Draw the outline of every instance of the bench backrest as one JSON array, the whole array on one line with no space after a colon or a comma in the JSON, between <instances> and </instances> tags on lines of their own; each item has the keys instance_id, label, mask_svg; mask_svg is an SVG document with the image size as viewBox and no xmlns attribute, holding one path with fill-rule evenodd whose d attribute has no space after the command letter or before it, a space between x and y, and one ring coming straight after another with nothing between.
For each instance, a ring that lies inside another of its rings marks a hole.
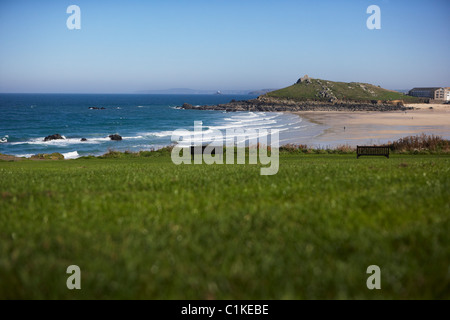
<instances>
[{"instance_id":1,"label":"bench backrest","mask_svg":"<svg viewBox=\"0 0 450 320\"><path fill-rule=\"evenodd\" d=\"M357 153L358 157L363 155L368 156L384 156L389 157L390 149L390 147L382 146L357 146Z\"/></svg>"}]
</instances>

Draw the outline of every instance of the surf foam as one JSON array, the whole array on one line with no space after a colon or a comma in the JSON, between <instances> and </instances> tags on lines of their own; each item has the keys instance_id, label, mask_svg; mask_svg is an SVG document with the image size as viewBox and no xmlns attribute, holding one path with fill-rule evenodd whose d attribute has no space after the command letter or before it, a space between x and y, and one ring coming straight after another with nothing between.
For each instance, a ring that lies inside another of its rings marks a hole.
<instances>
[{"instance_id":1,"label":"surf foam","mask_svg":"<svg viewBox=\"0 0 450 320\"><path fill-rule=\"evenodd\" d=\"M74 159L76 159L80 157L80 156L77 151L73 151L73 152L62 153L62 156L63 154L65 160Z\"/></svg>"}]
</instances>

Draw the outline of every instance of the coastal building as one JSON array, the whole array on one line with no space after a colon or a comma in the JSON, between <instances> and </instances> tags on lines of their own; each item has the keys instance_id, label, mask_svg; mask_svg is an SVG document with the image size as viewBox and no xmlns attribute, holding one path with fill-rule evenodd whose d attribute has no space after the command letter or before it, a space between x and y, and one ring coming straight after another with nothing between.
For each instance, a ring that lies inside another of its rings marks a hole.
<instances>
[{"instance_id":1,"label":"coastal building","mask_svg":"<svg viewBox=\"0 0 450 320\"><path fill-rule=\"evenodd\" d=\"M450 87L428 87L426 88L415 88L409 91L409 95L412 96L416 97L427 98L435 100L441 100L450 101Z\"/></svg>"}]
</instances>

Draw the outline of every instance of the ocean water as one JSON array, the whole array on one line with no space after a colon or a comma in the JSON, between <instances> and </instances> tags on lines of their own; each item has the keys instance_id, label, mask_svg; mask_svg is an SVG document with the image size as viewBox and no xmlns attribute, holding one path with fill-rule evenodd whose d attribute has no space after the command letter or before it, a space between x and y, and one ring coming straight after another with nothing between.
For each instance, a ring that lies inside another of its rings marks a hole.
<instances>
[{"instance_id":1,"label":"ocean water","mask_svg":"<svg viewBox=\"0 0 450 320\"><path fill-rule=\"evenodd\" d=\"M193 131L194 121L202 121L205 132L215 129L224 132L229 128L254 129L275 129L280 131L280 144L294 143L299 141L299 137L306 138L319 134L323 128L315 124L310 123L293 114L261 112L235 112L229 113L218 111L184 110L176 108L186 102L195 105L226 103L233 99L240 100L256 98L248 95L148 95L55 94L0 94L0 153L27 157L39 153L49 153L58 152L64 154L66 159L89 155L102 155L109 150L126 151L136 151L156 149L172 144L171 138L173 130L182 129ZM44 137L59 133L66 139L44 142ZM123 141L111 141L108 135L118 134L123 137ZM81 138L86 138L87 142L81 142ZM106 108L100 110L91 108Z\"/></svg>"}]
</instances>

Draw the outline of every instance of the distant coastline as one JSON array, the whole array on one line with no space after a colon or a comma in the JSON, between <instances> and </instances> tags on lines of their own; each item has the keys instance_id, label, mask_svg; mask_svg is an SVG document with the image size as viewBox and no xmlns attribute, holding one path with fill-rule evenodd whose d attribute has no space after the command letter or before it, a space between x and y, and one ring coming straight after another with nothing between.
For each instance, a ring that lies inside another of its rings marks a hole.
<instances>
[{"instance_id":1,"label":"distant coastline","mask_svg":"<svg viewBox=\"0 0 450 320\"><path fill-rule=\"evenodd\" d=\"M218 94L229 95L247 95L258 96L275 90L277 89L265 89L257 90L253 89L243 90L199 90L187 88L170 88L172 89L154 90L144 90L136 91L135 94L163 94L168 95L166 94L175 95L214 95Z\"/></svg>"}]
</instances>

